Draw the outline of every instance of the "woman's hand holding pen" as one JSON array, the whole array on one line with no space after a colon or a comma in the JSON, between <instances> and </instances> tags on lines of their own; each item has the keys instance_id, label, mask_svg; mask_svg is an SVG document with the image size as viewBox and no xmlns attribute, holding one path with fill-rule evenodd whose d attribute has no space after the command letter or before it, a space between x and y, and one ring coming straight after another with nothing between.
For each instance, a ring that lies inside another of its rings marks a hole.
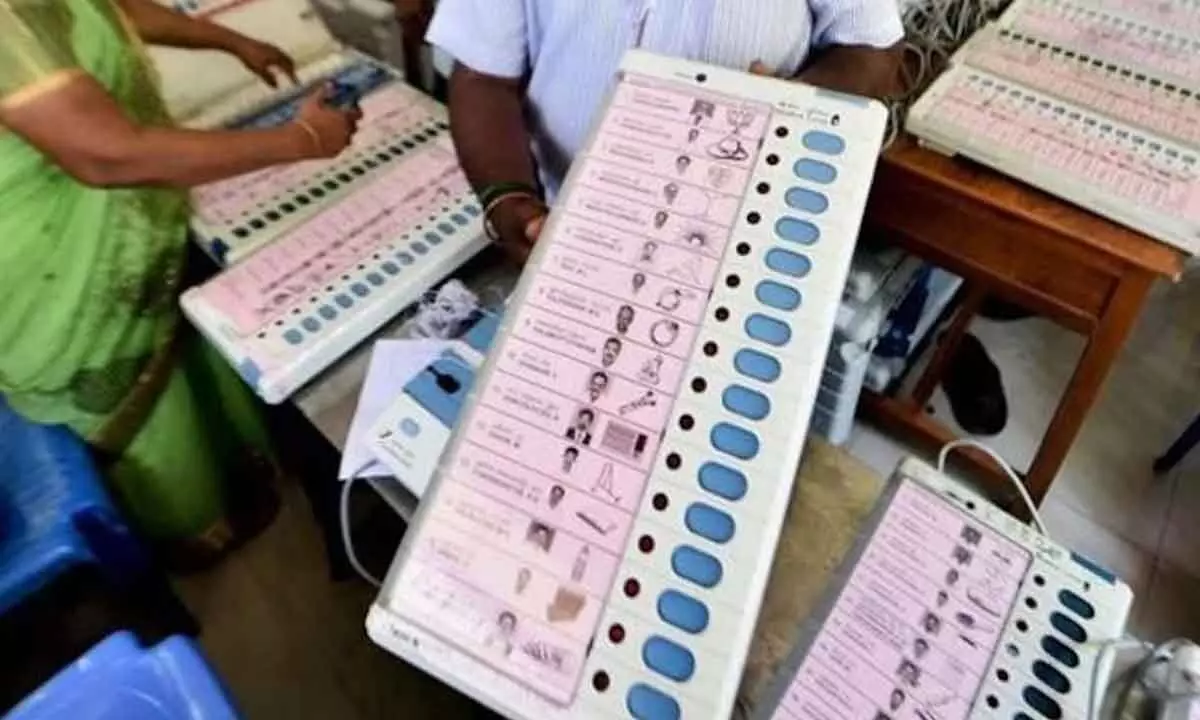
<instances>
[{"instance_id":1,"label":"woman's hand holding pen","mask_svg":"<svg viewBox=\"0 0 1200 720\"><path fill-rule=\"evenodd\" d=\"M327 158L336 156L348 147L357 131L362 112L356 107L342 109L334 106L330 102L333 90L330 86L326 85L312 93L302 102L293 124L298 134L303 136L306 157Z\"/></svg>"}]
</instances>

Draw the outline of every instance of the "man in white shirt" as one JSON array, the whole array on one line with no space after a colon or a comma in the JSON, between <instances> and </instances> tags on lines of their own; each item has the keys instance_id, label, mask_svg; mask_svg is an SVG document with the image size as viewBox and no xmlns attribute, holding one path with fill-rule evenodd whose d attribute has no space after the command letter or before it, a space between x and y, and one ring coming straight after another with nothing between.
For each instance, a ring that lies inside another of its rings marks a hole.
<instances>
[{"instance_id":1,"label":"man in white shirt","mask_svg":"<svg viewBox=\"0 0 1200 720\"><path fill-rule=\"evenodd\" d=\"M464 169L489 212L490 226L505 248L523 256L538 234L546 208L538 188L551 200L582 144L626 50L637 46L654 52L785 77L845 92L881 97L892 91L899 64L902 29L896 0L563 0L441 0L426 39L456 60L449 91L453 135Z\"/></svg>"}]
</instances>

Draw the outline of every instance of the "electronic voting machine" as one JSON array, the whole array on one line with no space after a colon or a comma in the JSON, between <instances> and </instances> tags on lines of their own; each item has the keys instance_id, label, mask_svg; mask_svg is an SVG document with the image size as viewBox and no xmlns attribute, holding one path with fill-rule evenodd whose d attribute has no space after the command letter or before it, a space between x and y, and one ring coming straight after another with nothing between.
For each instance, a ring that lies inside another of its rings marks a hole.
<instances>
[{"instance_id":1,"label":"electronic voting machine","mask_svg":"<svg viewBox=\"0 0 1200 720\"><path fill-rule=\"evenodd\" d=\"M406 84L392 68L336 44L305 0L247 0L231 3L200 0L185 8L251 36L278 44L296 60L301 86L271 88L224 55L198 60L172 50L155 54L170 107L183 124L202 128L271 126L290 120L300 100L321 83L335 82L335 90L355 98L364 115L352 145L338 157L273 167L193 189L192 236L225 270L204 284L184 292L181 304L186 315L262 398L278 404L365 339L487 245L480 208L456 160L444 107ZM204 63L205 72L193 72L198 62Z\"/></svg>"},{"instance_id":2,"label":"electronic voting machine","mask_svg":"<svg viewBox=\"0 0 1200 720\"><path fill-rule=\"evenodd\" d=\"M955 56L952 64L910 110L906 128L932 148L969 157L1194 255L1200 252L1200 3L1151 0L1016 0L999 20L979 31Z\"/></svg>"},{"instance_id":3,"label":"electronic voting machine","mask_svg":"<svg viewBox=\"0 0 1200 720\"><path fill-rule=\"evenodd\" d=\"M1092 692L1106 688L1112 669L1112 654L1102 652L1106 643L1122 637L1133 599L1130 589L1111 573L1020 522L969 489L918 460L908 458L896 471L821 603L802 627L798 643L764 697L755 699L755 720L1087 720L1093 703Z\"/></svg>"},{"instance_id":4,"label":"electronic voting machine","mask_svg":"<svg viewBox=\"0 0 1200 720\"><path fill-rule=\"evenodd\" d=\"M877 102L633 50L627 55L600 124L582 152L506 311L487 363L476 380L439 469L367 621L369 634L380 645L507 716L532 720L729 718L803 446L888 115Z\"/></svg>"}]
</instances>

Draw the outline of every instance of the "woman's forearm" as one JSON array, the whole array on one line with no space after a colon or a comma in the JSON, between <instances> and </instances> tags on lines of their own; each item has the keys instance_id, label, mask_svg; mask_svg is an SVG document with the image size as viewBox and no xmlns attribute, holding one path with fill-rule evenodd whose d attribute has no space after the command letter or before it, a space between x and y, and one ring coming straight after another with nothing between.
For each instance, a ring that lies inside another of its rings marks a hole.
<instances>
[{"instance_id":1,"label":"woman's forearm","mask_svg":"<svg viewBox=\"0 0 1200 720\"><path fill-rule=\"evenodd\" d=\"M142 39L151 44L194 49L210 49L228 52L234 52L245 37L220 25L201 19L193 18L160 5L153 0L119 0L120 5Z\"/></svg>"},{"instance_id":2,"label":"woman's forearm","mask_svg":"<svg viewBox=\"0 0 1200 720\"><path fill-rule=\"evenodd\" d=\"M204 132L179 129L137 126L92 77L80 74L53 91L16 103L0 104L0 122L17 133L80 182L96 187L151 186L189 187L278 164L316 156L323 150L335 150L341 147L321 148L315 133L298 124L262 130Z\"/></svg>"},{"instance_id":3,"label":"woman's forearm","mask_svg":"<svg viewBox=\"0 0 1200 720\"><path fill-rule=\"evenodd\" d=\"M153 186L188 188L254 171L278 164L299 161L313 156L314 140L303 128L295 125L261 130L213 131L195 131L164 128L141 128L124 148L94 161L89 180L104 187Z\"/></svg>"}]
</instances>

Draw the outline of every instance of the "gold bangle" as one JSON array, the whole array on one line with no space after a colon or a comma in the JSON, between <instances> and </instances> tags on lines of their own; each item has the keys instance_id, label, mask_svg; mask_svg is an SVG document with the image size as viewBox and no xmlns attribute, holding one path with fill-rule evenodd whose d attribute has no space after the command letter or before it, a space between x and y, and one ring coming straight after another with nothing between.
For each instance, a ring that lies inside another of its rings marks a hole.
<instances>
[{"instance_id":1,"label":"gold bangle","mask_svg":"<svg viewBox=\"0 0 1200 720\"><path fill-rule=\"evenodd\" d=\"M313 143L314 149L318 155L323 154L323 145L319 134L315 128L307 121L301 118L295 118L294 123L305 131L310 137Z\"/></svg>"}]
</instances>

